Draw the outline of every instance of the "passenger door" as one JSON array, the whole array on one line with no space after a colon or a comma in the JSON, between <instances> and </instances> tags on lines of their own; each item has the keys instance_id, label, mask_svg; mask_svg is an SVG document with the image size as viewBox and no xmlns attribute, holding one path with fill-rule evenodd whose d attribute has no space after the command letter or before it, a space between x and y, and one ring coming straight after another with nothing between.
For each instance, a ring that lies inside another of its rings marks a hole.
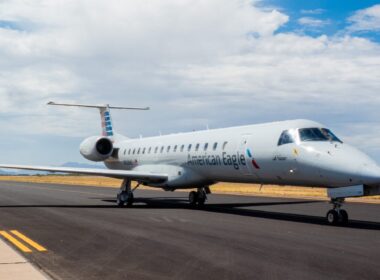
<instances>
[{"instance_id":1,"label":"passenger door","mask_svg":"<svg viewBox=\"0 0 380 280\"><path fill-rule=\"evenodd\" d=\"M299 171L298 166L297 159L299 152L298 146L293 142L289 141L289 142L286 141L281 143L281 138L275 150L273 157L273 170L280 184L291 184L295 178Z\"/></svg>"}]
</instances>

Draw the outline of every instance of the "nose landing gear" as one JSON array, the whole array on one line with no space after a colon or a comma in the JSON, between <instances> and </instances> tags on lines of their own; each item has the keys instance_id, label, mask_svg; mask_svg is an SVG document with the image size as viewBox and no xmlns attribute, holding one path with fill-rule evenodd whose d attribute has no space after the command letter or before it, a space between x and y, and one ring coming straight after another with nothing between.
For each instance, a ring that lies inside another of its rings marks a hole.
<instances>
[{"instance_id":1,"label":"nose landing gear","mask_svg":"<svg viewBox=\"0 0 380 280\"><path fill-rule=\"evenodd\" d=\"M332 210L328 211L326 216L327 220L327 222L331 225L336 225L341 224L339 225L344 225L348 223L348 212L343 209L341 209L341 205L342 206L344 202L344 198L334 198L330 200L334 207Z\"/></svg>"}]
</instances>

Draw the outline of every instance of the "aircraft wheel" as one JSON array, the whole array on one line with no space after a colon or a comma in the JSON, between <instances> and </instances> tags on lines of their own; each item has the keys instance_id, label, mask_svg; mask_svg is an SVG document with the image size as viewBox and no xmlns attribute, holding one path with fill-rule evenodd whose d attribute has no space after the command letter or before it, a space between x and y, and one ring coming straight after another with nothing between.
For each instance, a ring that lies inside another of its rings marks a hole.
<instances>
[{"instance_id":1,"label":"aircraft wheel","mask_svg":"<svg viewBox=\"0 0 380 280\"><path fill-rule=\"evenodd\" d=\"M117 198L117 205L120 207L124 207L125 206L125 202L120 198L120 195L118 195Z\"/></svg>"},{"instance_id":2,"label":"aircraft wheel","mask_svg":"<svg viewBox=\"0 0 380 280\"><path fill-rule=\"evenodd\" d=\"M128 195L127 202L127 206L132 206L134 202L134 196L132 192Z\"/></svg>"},{"instance_id":3,"label":"aircraft wheel","mask_svg":"<svg viewBox=\"0 0 380 280\"><path fill-rule=\"evenodd\" d=\"M189 202L191 206L195 206L197 203L198 197L198 193L194 191L191 191L189 194Z\"/></svg>"},{"instance_id":4,"label":"aircraft wheel","mask_svg":"<svg viewBox=\"0 0 380 280\"><path fill-rule=\"evenodd\" d=\"M206 200L206 196L201 194L198 194L198 198L197 200L198 206L204 206Z\"/></svg>"},{"instance_id":5,"label":"aircraft wheel","mask_svg":"<svg viewBox=\"0 0 380 280\"><path fill-rule=\"evenodd\" d=\"M347 211L346 211L343 209L342 209L339 211L340 221L343 225L346 225L348 222L348 215Z\"/></svg>"},{"instance_id":6,"label":"aircraft wheel","mask_svg":"<svg viewBox=\"0 0 380 280\"><path fill-rule=\"evenodd\" d=\"M132 205L134 200L133 193L128 194L128 192L124 191L117 194L117 205L120 207L130 206Z\"/></svg>"},{"instance_id":7,"label":"aircraft wheel","mask_svg":"<svg viewBox=\"0 0 380 280\"><path fill-rule=\"evenodd\" d=\"M337 225L339 221L339 216L337 212L338 211L333 210L329 210L331 211L328 211L327 216L326 214L327 222L331 225Z\"/></svg>"}]
</instances>

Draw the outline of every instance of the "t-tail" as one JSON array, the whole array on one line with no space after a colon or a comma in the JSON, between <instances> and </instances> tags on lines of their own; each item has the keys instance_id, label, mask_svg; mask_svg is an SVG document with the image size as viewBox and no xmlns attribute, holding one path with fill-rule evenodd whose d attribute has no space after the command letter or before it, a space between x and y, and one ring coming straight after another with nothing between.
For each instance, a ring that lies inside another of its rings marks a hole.
<instances>
[{"instance_id":1,"label":"t-tail","mask_svg":"<svg viewBox=\"0 0 380 280\"><path fill-rule=\"evenodd\" d=\"M131 110L148 110L151 108L147 107L125 107L111 106L107 104L105 105L99 105L77 104L57 103L52 101L48 103L48 105L63 106L69 107L73 107L92 108L99 109L101 118L102 136L110 138L111 140L115 140L115 139L117 135L114 130L114 126L112 120L110 109Z\"/></svg>"}]
</instances>

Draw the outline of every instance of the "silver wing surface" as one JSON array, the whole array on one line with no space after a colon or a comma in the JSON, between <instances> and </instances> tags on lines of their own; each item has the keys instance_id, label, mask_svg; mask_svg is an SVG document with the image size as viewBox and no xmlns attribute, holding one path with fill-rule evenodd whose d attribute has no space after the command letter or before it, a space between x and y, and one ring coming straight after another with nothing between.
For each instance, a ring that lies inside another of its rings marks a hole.
<instances>
[{"instance_id":1,"label":"silver wing surface","mask_svg":"<svg viewBox=\"0 0 380 280\"><path fill-rule=\"evenodd\" d=\"M141 182L152 183L162 183L168 180L168 174L162 174L146 172L134 171L118 170L100 169L78 168L57 167L39 166L15 165L10 165L0 164L0 168L9 169L33 170L38 171L43 171L64 173L75 174L91 175L96 176L102 176L120 179L129 179Z\"/></svg>"}]
</instances>

